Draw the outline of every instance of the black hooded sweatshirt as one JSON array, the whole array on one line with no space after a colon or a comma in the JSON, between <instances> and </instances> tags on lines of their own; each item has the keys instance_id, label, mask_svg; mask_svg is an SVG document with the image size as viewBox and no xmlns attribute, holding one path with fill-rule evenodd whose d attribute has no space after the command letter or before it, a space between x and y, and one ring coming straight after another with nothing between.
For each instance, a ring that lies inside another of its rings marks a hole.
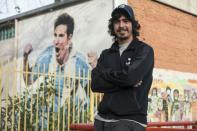
<instances>
[{"instance_id":1,"label":"black hooded sweatshirt","mask_svg":"<svg viewBox=\"0 0 197 131\"><path fill-rule=\"evenodd\" d=\"M106 119L125 119L134 120L143 124L147 124L147 115L148 97L148 93L150 89L152 83L152 79L153 79L152 75L154 64L154 52L152 47L141 41L140 42L136 37L129 45L126 50L125 49L120 57L118 42L114 42L111 47L111 48L104 50L101 54L96 67L92 71L91 80L92 78L91 84L91 88L93 92L105 93L104 94L103 98L98 107L98 112L100 116ZM135 86L139 81L143 81L141 85L136 87Z\"/></svg>"}]
</instances>

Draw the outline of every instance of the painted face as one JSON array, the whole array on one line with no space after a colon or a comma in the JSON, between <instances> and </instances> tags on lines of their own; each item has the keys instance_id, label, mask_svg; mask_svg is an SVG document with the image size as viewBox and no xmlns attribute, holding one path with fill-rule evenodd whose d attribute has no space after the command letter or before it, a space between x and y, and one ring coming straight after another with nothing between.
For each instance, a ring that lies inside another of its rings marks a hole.
<instances>
[{"instance_id":1,"label":"painted face","mask_svg":"<svg viewBox=\"0 0 197 131\"><path fill-rule=\"evenodd\" d=\"M174 93L174 99L177 100L178 100L179 96L179 94L176 90Z\"/></svg>"},{"instance_id":2,"label":"painted face","mask_svg":"<svg viewBox=\"0 0 197 131\"><path fill-rule=\"evenodd\" d=\"M65 25L59 25L55 28L54 35L54 45L56 53L56 59L59 64L63 64L64 61L66 56L68 56L69 47L71 42L71 40L70 42L72 36L70 35L69 37L67 34L67 26Z\"/></svg>"},{"instance_id":3,"label":"painted face","mask_svg":"<svg viewBox=\"0 0 197 131\"><path fill-rule=\"evenodd\" d=\"M116 35L119 40L126 40L130 38L131 36L132 38L132 25L131 21L124 16L122 16L117 20L115 20L113 24L114 28L114 31Z\"/></svg>"},{"instance_id":4,"label":"painted face","mask_svg":"<svg viewBox=\"0 0 197 131\"><path fill-rule=\"evenodd\" d=\"M166 92L162 92L161 94L162 98L166 100L167 98L167 93Z\"/></svg>"},{"instance_id":5,"label":"painted face","mask_svg":"<svg viewBox=\"0 0 197 131\"><path fill-rule=\"evenodd\" d=\"M170 95L171 91L170 89L167 89L167 94Z\"/></svg>"}]
</instances>

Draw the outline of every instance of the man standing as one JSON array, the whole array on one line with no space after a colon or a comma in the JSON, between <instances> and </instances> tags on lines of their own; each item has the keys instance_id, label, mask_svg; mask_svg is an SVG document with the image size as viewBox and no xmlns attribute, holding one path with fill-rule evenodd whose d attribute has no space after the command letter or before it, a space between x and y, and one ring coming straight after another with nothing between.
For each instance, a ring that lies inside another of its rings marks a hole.
<instances>
[{"instance_id":1,"label":"man standing","mask_svg":"<svg viewBox=\"0 0 197 131\"><path fill-rule=\"evenodd\" d=\"M103 51L100 56L96 64L90 63L93 67L92 74L92 80L91 87L93 92L97 92L104 93L103 98L98 107L98 113L95 118L95 122L94 124L96 131L144 131L147 123L147 116L148 94L150 88L152 83L152 73L154 65L154 53L152 47L143 42L138 40L137 36L139 36L138 30L140 26L135 19L133 11L131 7L123 4L114 9L111 15L112 17L109 21L109 31L110 35L114 37L114 42L110 48Z\"/></svg>"}]
</instances>

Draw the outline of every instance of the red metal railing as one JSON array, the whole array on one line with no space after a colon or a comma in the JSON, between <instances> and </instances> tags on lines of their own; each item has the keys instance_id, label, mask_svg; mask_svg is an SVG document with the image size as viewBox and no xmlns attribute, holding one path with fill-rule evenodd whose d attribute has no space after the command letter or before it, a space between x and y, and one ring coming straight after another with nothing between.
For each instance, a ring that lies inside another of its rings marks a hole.
<instances>
[{"instance_id":1,"label":"red metal railing","mask_svg":"<svg viewBox=\"0 0 197 131\"><path fill-rule=\"evenodd\" d=\"M178 122L150 122L148 123L148 127L155 127L170 126L184 126L184 127L186 130L188 126L192 126L192 128L197 129L197 121L182 121Z\"/></svg>"},{"instance_id":2,"label":"red metal railing","mask_svg":"<svg viewBox=\"0 0 197 131\"><path fill-rule=\"evenodd\" d=\"M161 127L156 128L148 127L147 126L146 131L197 131L197 129L187 129L173 128L159 128Z\"/></svg>"},{"instance_id":3,"label":"red metal railing","mask_svg":"<svg viewBox=\"0 0 197 131\"><path fill-rule=\"evenodd\" d=\"M197 121L184 121L180 122L149 122L147 126L146 131L197 131ZM94 131L94 129L93 124L84 124L80 123L82 124L71 124L70 127L71 130L86 131ZM185 129L179 128L170 128L168 127L171 126L183 126L184 128ZM186 129L190 126L192 126L192 129ZM160 128L162 127L167 127L169 128Z\"/></svg>"},{"instance_id":4,"label":"red metal railing","mask_svg":"<svg viewBox=\"0 0 197 131\"><path fill-rule=\"evenodd\" d=\"M94 131L94 129L93 124L84 124L80 123L82 124L72 124L70 125L70 129L73 130L86 131Z\"/></svg>"}]
</instances>

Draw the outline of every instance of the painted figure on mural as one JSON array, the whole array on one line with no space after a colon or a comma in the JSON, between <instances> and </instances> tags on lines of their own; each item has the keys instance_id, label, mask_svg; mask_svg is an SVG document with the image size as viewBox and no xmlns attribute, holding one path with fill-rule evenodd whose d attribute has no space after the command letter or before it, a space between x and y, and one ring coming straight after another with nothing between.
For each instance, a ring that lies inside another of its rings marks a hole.
<instances>
[{"instance_id":1,"label":"painted figure on mural","mask_svg":"<svg viewBox=\"0 0 197 131\"><path fill-rule=\"evenodd\" d=\"M181 119L181 107L179 99L179 90L178 89L174 89L173 94L173 99L171 111L171 120L174 121L180 121Z\"/></svg>"},{"instance_id":2,"label":"painted figure on mural","mask_svg":"<svg viewBox=\"0 0 197 131\"><path fill-rule=\"evenodd\" d=\"M156 114L155 114L158 119L158 121L162 121L163 117L163 109L162 111L163 107L163 101L161 97L158 97L157 106Z\"/></svg>"},{"instance_id":3,"label":"painted figure on mural","mask_svg":"<svg viewBox=\"0 0 197 131\"><path fill-rule=\"evenodd\" d=\"M191 113L191 103L190 90L184 90L184 94L183 109L183 113L182 120L188 121L192 120Z\"/></svg>"},{"instance_id":4,"label":"painted figure on mural","mask_svg":"<svg viewBox=\"0 0 197 131\"><path fill-rule=\"evenodd\" d=\"M159 108L162 109L162 102L159 97L158 94L158 89L157 87L153 87L151 90L151 95L149 96L149 100L151 101L148 111L150 117L148 118L151 120L148 120L153 122L156 121L160 121L160 117Z\"/></svg>"},{"instance_id":5,"label":"painted figure on mural","mask_svg":"<svg viewBox=\"0 0 197 131\"><path fill-rule=\"evenodd\" d=\"M172 90L170 86L166 86L167 102L168 110L169 111L165 113L169 116L166 116L166 117L168 120L169 122L171 118L171 114L172 100L173 102L172 97L172 91L170 90Z\"/></svg>"},{"instance_id":6,"label":"painted figure on mural","mask_svg":"<svg viewBox=\"0 0 197 131\"><path fill-rule=\"evenodd\" d=\"M193 102L197 102L197 94L194 90L191 97L192 101Z\"/></svg>"},{"instance_id":7,"label":"painted figure on mural","mask_svg":"<svg viewBox=\"0 0 197 131\"><path fill-rule=\"evenodd\" d=\"M33 47L31 44L27 44L24 49L24 57L23 62L24 64L23 69L24 73L23 74L24 80L27 86L31 87L36 81L41 81L43 85L48 85L49 78L53 80L52 86L55 91L53 112L58 112L59 108L64 105L64 103L68 98L73 99L75 104L81 104L76 106L80 107L82 103L83 105L88 102L87 91L86 86L88 81L83 79L79 79L85 77L87 78L89 66L84 55L75 49L73 45L72 40L74 29L74 19L67 13L63 13L55 19L54 28L54 38L53 45L46 48L38 57L36 61L34 66L30 67L29 65L28 58L29 54L33 51Z\"/></svg>"},{"instance_id":8,"label":"painted figure on mural","mask_svg":"<svg viewBox=\"0 0 197 131\"><path fill-rule=\"evenodd\" d=\"M168 86L166 88L167 97L167 101L168 103L172 103L171 88Z\"/></svg>"},{"instance_id":9,"label":"painted figure on mural","mask_svg":"<svg viewBox=\"0 0 197 131\"><path fill-rule=\"evenodd\" d=\"M168 108L169 110L168 105L167 98L168 100L167 94L164 90L162 93L161 91L162 105L162 109L163 113L162 111L163 118L162 116L162 121L168 121Z\"/></svg>"}]
</instances>

